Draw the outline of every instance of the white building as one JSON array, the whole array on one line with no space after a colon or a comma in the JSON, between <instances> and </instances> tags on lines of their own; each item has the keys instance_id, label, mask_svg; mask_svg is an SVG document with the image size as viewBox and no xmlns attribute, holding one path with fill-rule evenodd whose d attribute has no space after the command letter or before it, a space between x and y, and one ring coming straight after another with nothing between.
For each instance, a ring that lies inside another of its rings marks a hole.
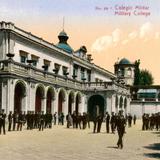
<instances>
[{"instance_id":1,"label":"white building","mask_svg":"<svg viewBox=\"0 0 160 160\"><path fill-rule=\"evenodd\" d=\"M48 42L38 37L15 26L13 23L1 22L0 25L0 108L5 110L7 114L10 111L33 111L37 112L41 111L57 112L64 112L65 116L68 112L72 113L75 109L76 112L89 112L92 116L96 111L95 106L99 105L99 112L105 113L106 111L111 112L118 112L119 109L123 109L126 113L130 112L130 94L129 89L122 84L116 82L117 76L114 74L92 63L91 55L87 54L87 50L85 46L80 47L76 52L67 44L68 36L63 30L58 36L60 42L56 45Z\"/></svg>"}]
</instances>

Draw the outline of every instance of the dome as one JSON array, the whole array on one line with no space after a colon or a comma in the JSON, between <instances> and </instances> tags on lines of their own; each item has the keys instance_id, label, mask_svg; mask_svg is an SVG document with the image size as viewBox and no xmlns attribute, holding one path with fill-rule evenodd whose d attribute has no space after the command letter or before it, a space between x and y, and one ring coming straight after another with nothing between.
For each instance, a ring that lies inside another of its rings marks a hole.
<instances>
[{"instance_id":1,"label":"dome","mask_svg":"<svg viewBox=\"0 0 160 160\"><path fill-rule=\"evenodd\" d=\"M59 44L58 42L57 47L69 53L72 53L73 51L73 50L67 42L68 38L69 38L66 32L64 30L60 32L58 36L59 40Z\"/></svg>"},{"instance_id":2,"label":"dome","mask_svg":"<svg viewBox=\"0 0 160 160\"><path fill-rule=\"evenodd\" d=\"M124 58L120 60L119 64L131 64L131 63L128 59Z\"/></svg>"},{"instance_id":3,"label":"dome","mask_svg":"<svg viewBox=\"0 0 160 160\"><path fill-rule=\"evenodd\" d=\"M68 38L67 33L65 31L61 31L58 36L59 37L63 37L61 36L66 37Z\"/></svg>"},{"instance_id":4,"label":"dome","mask_svg":"<svg viewBox=\"0 0 160 160\"><path fill-rule=\"evenodd\" d=\"M63 43L59 43L58 42L57 47L64 50L69 53L72 53L73 51L73 49L67 44Z\"/></svg>"}]
</instances>

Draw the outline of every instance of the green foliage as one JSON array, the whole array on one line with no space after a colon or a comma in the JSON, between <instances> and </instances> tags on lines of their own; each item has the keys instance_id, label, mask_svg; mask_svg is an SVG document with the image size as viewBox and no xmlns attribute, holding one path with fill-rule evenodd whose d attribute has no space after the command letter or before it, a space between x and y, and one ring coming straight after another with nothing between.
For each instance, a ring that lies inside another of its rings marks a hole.
<instances>
[{"instance_id":1,"label":"green foliage","mask_svg":"<svg viewBox=\"0 0 160 160\"><path fill-rule=\"evenodd\" d=\"M140 61L141 60L136 60L135 63L135 74L134 81L134 85L152 85L154 81L154 79L152 75L149 71L145 69L146 70L141 70L139 69Z\"/></svg>"},{"instance_id":2,"label":"green foliage","mask_svg":"<svg viewBox=\"0 0 160 160\"><path fill-rule=\"evenodd\" d=\"M147 70L145 69L146 70L141 70L140 73L140 80L139 85L152 85L154 81L152 74Z\"/></svg>"},{"instance_id":3,"label":"green foliage","mask_svg":"<svg viewBox=\"0 0 160 160\"><path fill-rule=\"evenodd\" d=\"M136 60L135 63L135 72L134 81L134 85L139 85L140 81L140 71L139 67L140 63L140 60Z\"/></svg>"}]
</instances>

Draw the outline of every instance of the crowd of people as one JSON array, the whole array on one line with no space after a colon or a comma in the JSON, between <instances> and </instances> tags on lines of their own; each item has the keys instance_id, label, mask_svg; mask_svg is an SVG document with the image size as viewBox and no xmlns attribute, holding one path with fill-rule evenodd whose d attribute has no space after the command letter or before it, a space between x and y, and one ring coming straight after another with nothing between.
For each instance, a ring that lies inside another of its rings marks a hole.
<instances>
[{"instance_id":1,"label":"crowd of people","mask_svg":"<svg viewBox=\"0 0 160 160\"><path fill-rule=\"evenodd\" d=\"M151 114L147 114L145 112L142 116L142 130L151 130L156 129L158 131L160 128L160 112L157 113L149 115Z\"/></svg>"},{"instance_id":2,"label":"crowd of people","mask_svg":"<svg viewBox=\"0 0 160 160\"><path fill-rule=\"evenodd\" d=\"M25 126L26 124L27 130L38 129L40 130L38 131L43 131L44 128L52 128L52 121L53 117L52 114L47 112L45 115L43 111L42 112L38 112L34 113L33 111L28 111L27 114L24 112L17 113L17 112L12 113L12 111L10 111L8 116L8 118L4 112L4 110L0 111L0 135L2 131L3 128L3 134L6 134L5 124L6 120L7 117L8 121L8 131L13 131L17 130L18 131L22 131L23 126Z\"/></svg>"},{"instance_id":3,"label":"crowd of people","mask_svg":"<svg viewBox=\"0 0 160 160\"><path fill-rule=\"evenodd\" d=\"M59 113L59 115L56 111L52 116L52 114L48 112L44 114L44 112L38 112L34 113L33 111L28 111L27 114L24 112L16 113L15 111L14 113L10 112L6 117L4 110L0 110L0 133L6 134L5 124L8 119L8 131L22 131L22 129L25 125L27 130L38 129L39 131L43 131L45 127L46 128L52 128L52 124L64 125L64 121L66 120L67 129L68 128L78 129L83 129L90 128L90 117L88 113L84 112L82 113L84 114L77 113L75 110L72 114L68 113L69 114L65 117L63 113ZM135 126L136 122L136 115L132 116L131 114L125 115L124 116L123 111L119 111L118 115L112 111L111 116L107 111L105 115L100 113L93 117L92 116L93 126L93 133L100 133L101 131L101 127L103 122L105 122L106 126L106 133L111 133L115 134L116 130L117 131L119 138L117 144L118 148L123 148L123 137L126 132L125 128L126 126L130 127L134 124ZM150 114L143 114L142 119L142 130L152 130L154 129L159 130L160 126L160 113Z\"/></svg>"}]
</instances>

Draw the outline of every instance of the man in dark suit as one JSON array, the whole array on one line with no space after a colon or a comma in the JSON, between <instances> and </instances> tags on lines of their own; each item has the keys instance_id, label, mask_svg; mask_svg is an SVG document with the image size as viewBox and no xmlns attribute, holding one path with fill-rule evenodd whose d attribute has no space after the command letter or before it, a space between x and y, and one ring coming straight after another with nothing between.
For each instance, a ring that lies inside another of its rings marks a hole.
<instances>
[{"instance_id":1,"label":"man in dark suit","mask_svg":"<svg viewBox=\"0 0 160 160\"><path fill-rule=\"evenodd\" d=\"M101 127L103 120L103 115L104 114L100 113L97 118L97 122L98 124L97 129L97 133L100 133L101 129Z\"/></svg>"},{"instance_id":2,"label":"man in dark suit","mask_svg":"<svg viewBox=\"0 0 160 160\"><path fill-rule=\"evenodd\" d=\"M121 148L122 150L123 146L123 136L125 132L126 121L124 116L123 115L123 111L119 111L119 114L117 118L116 124L119 138L117 144L118 148Z\"/></svg>"},{"instance_id":3,"label":"man in dark suit","mask_svg":"<svg viewBox=\"0 0 160 160\"><path fill-rule=\"evenodd\" d=\"M6 113L5 115L4 110L3 108L0 112L0 133L1 135L1 131L3 127L3 134L5 135L6 134L5 129L5 123Z\"/></svg>"},{"instance_id":4,"label":"man in dark suit","mask_svg":"<svg viewBox=\"0 0 160 160\"><path fill-rule=\"evenodd\" d=\"M115 117L114 112L112 112L111 120L110 121L112 133L115 133L115 128L116 124L115 126L116 120L116 115Z\"/></svg>"},{"instance_id":5,"label":"man in dark suit","mask_svg":"<svg viewBox=\"0 0 160 160\"><path fill-rule=\"evenodd\" d=\"M15 131L17 120L18 122L18 115L16 111L14 111L13 116L13 131Z\"/></svg>"},{"instance_id":6,"label":"man in dark suit","mask_svg":"<svg viewBox=\"0 0 160 160\"><path fill-rule=\"evenodd\" d=\"M109 128L110 120L110 116L108 112L106 112L106 132L109 133Z\"/></svg>"},{"instance_id":7,"label":"man in dark suit","mask_svg":"<svg viewBox=\"0 0 160 160\"><path fill-rule=\"evenodd\" d=\"M44 112L42 111L40 116L40 120L39 124L40 122L39 127L39 131L43 130L41 131L43 131L44 127L45 117Z\"/></svg>"},{"instance_id":8,"label":"man in dark suit","mask_svg":"<svg viewBox=\"0 0 160 160\"><path fill-rule=\"evenodd\" d=\"M8 131L11 131L12 124L13 116L12 111L10 111L8 117Z\"/></svg>"},{"instance_id":9,"label":"man in dark suit","mask_svg":"<svg viewBox=\"0 0 160 160\"><path fill-rule=\"evenodd\" d=\"M18 130L22 131L23 120L23 116L21 111L18 116L18 120L17 124L18 122L17 127L17 131L20 131Z\"/></svg>"}]
</instances>

